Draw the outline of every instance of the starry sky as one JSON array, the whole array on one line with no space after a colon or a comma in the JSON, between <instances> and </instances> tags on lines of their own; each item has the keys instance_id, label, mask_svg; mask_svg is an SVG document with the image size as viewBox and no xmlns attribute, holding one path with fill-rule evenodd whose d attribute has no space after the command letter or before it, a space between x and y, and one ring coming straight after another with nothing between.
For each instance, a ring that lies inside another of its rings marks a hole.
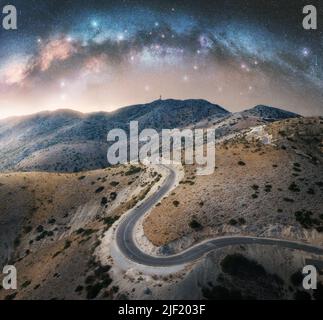
<instances>
[{"instance_id":1,"label":"starry sky","mask_svg":"<svg viewBox=\"0 0 323 320\"><path fill-rule=\"evenodd\" d=\"M202 98L221 105L231 111L237 111L261 104L279 107L306 115L323 115L323 1L237 0L198 1L186 0L176 1L104 0L89 1L81 0L0 0L1 9L8 2L16 6L18 13L18 30L12 31L0 30L0 118L62 108L68 108L84 112L111 111L123 106L153 101L160 97L177 99ZM302 26L302 7L308 4L316 5L318 12L318 30L304 30Z\"/></svg>"}]
</instances>

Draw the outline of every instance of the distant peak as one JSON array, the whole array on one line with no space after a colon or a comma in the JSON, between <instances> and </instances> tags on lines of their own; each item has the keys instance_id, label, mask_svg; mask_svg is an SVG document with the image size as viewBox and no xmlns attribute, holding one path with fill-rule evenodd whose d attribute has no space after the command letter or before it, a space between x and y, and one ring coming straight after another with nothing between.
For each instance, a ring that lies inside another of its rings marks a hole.
<instances>
[{"instance_id":1,"label":"distant peak","mask_svg":"<svg viewBox=\"0 0 323 320\"><path fill-rule=\"evenodd\" d=\"M283 119L299 117L301 117L300 115L280 108L263 105L258 105L250 109L244 111L241 113L248 115L256 116L269 119L277 119L275 120Z\"/></svg>"}]
</instances>

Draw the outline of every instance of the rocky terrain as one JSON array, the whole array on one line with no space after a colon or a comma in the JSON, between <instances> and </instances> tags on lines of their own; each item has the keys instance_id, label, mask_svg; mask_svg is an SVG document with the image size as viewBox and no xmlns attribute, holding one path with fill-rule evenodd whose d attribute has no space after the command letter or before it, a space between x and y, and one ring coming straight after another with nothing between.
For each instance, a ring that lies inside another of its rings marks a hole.
<instances>
[{"instance_id":1,"label":"rocky terrain","mask_svg":"<svg viewBox=\"0 0 323 320\"><path fill-rule=\"evenodd\" d=\"M131 208L147 194L154 184L158 182L161 177L154 172L145 168L129 166L119 166L119 167L72 174L42 173L18 173L0 174L0 265L14 264L18 271L18 284L19 290L14 292L6 291L0 288L0 299L32 299L95 298L99 289L109 289L109 297L113 296L114 292L110 286L111 280L108 274L109 266L102 267L95 261L93 253L95 249L100 243L101 237L123 213ZM94 277L99 273L99 278Z\"/></svg>"},{"instance_id":2,"label":"rocky terrain","mask_svg":"<svg viewBox=\"0 0 323 320\"><path fill-rule=\"evenodd\" d=\"M23 117L16 117L0 120L0 171L34 171L57 172L76 172L103 168L107 167L106 152L108 145L106 141L107 132L114 128L119 128L129 132L129 121L139 121L139 130L146 128L152 128L157 130L190 127L216 127L216 132L218 137L255 125L298 115L283 110L263 106L259 106L241 113L232 114L220 106L212 104L204 100L173 100L158 100L148 104L126 107L111 113L101 113L84 114L70 110L60 110L52 112L43 112Z\"/></svg>"},{"instance_id":3,"label":"rocky terrain","mask_svg":"<svg viewBox=\"0 0 323 320\"><path fill-rule=\"evenodd\" d=\"M276 122L248 131L218 145L216 152L216 169L214 174L206 176L196 176L196 168L192 166L185 166L185 178L169 197L161 202L144 221L145 234L156 246L167 246L168 251L179 250L195 242L214 236L237 234L296 239L320 245L323 245L322 193L323 189L322 160L323 121L318 118L295 118Z\"/></svg>"},{"instance_id":4,"label":"rocky terrain","mask_svg":"<svg viewBox=\"0 0 323 320\"><path fill-rule=\"evenodd\" d=\"M216 168L211 176L197 176L195 165L183 165L184 176L177 187L150 212L143 221L143 236L148 244L157 248L159 253L175 253L208 238L227 235L247 235L295 240L323 246L322 177L323 118L305 118L281 109L259 106L234 114L203 100L160 100L147 104L123 108L113 113L82 114L67 109L0 121L0 266L13 262L19 272L18 291L6 291L0 287L0 299L310 299L322 298L322 283L317 292L306 292L301 289L299 272L309 258L320 259L317 256L287 249L257 245L234 246L211 252L203 259L174 272L143 272L133 268L123 269L113 260L109 253L110 237L120 217L159 188L163 180L163 173L152 167L125 165L107 167L106 158L107 145L105 141L107 131L115 127L127 129L130 120L138 120L141 128L214 128L218 142L216 149Z\"/></svg>"},{"instance_id":5,"label":"rocky terrain","mask_svg":"<svg viewBox=\"0 0 323 320\"><path fill-rule=\"evenodd\" d=\"M15 171L73 172L103 168L107 166L106 155L108 145L106 141L107 132L115 127L129 131L129 121L139 121L139 129L150 128L158 130L165 128L175 128L182 127L209 117L220 118L230 113L219 106L203 100L158 100L148 104L127 107L111 113L101 113L83 114L69 110L60 110L53 112L44 112L24 117L15 117L0 121L0 171Z\"/></svg>"}]
</instances>

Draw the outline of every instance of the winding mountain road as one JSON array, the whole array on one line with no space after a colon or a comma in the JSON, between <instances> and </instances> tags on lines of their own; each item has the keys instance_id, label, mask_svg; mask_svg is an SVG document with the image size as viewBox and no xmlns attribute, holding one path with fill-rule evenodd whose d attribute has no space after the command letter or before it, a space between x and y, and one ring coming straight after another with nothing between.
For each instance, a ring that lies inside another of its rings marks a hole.
<instances>
[{"instance_id":1,"label":"winding mountain road","mask_svg":"<svg viewBox=\"0 0 323 320\"><path fill-rule=\"evenodd\" d=\"M142 251L138 246L134 238L135 227L138 220L165 196L174 186L176 178L176 173L172 168L163 166L169 170L169 174L158 191L144 201L140 206L136 207L121 221L116 230L116 243L121 253L134 262L143 265L155 267L164 267L187 264L199 259L209 252L213 250L233 245L241 245L254 244L274 246L298 250L313 254L323 255L323 248L303 243L285 240L264 238L237 236L221 237L208 240L195 245L177 254L166 256L156 256L150 255Z\"/></svg>"}]
</instances>

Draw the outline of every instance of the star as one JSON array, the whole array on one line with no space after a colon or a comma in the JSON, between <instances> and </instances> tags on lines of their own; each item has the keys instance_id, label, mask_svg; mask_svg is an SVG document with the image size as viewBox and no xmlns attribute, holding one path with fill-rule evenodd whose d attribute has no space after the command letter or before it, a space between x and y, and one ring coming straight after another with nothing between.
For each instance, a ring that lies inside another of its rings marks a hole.
<instances>
[{"instance_id":1,"label":"star","mask_svg":"<svg viewBox=\"0 0 323 320\"><path fill-rule=\"evenodd\" d=\"M99 27L98 26L98 22L95 20L94 19L91 23L91 26L95 28Z\"/></svg>"},{"instance_id":2,"label":"star","mask_svg":"<svg viewBox=\"0 0 323 320\"><path fill-rule=\"evenodd\" d=\"M117 38L119 42L120 41L123 41L124 39L124 35L122 34L118 34Z\"/></svg>"},{"instance_id":3,"label":"star","mask_svg":"<svg viewBox=\"0 0 323 320\"><path fill-rule=\"evenodd\" d=\"M303 48L302 51L302 55L305 57L309 56L310 52L311 51L307 48Z\"/></svg>"}]
</instances>

